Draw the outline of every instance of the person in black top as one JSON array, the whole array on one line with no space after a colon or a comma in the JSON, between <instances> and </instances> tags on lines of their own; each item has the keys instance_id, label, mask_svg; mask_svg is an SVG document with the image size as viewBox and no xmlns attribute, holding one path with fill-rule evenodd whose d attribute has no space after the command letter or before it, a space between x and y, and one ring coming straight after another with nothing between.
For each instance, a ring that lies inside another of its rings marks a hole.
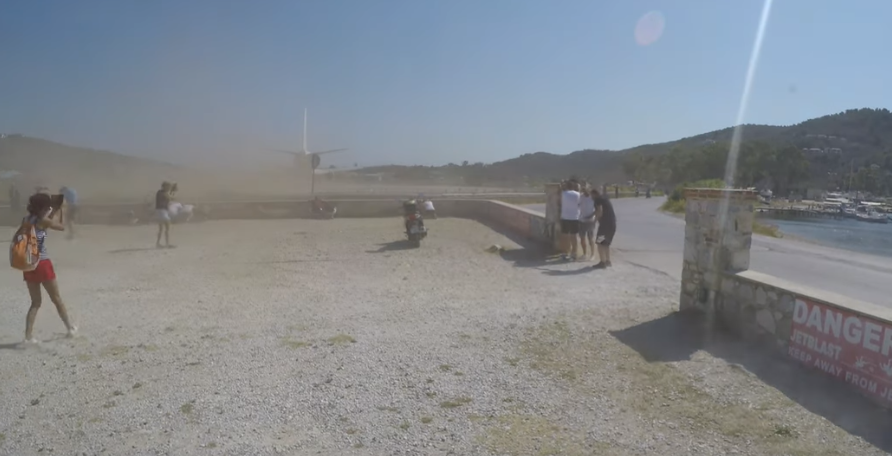
<instances>
[{"instance_id":1,"label":"person in black top","mask_svg":"<svg viewBox=\"0 0 892 456\"><path fill-rule=\"evenodd\" d=\"M164 235L166 247L170 248L169 236L169 232L171 220L169 209L171 197L172 184L165 181L156 193L155 203L156 217L158 224L158 231L156 245L157 248L162 248L161 241L162 232Z\"/></svg>"},{"instance_id":2,"label":"person in black top","mask_svg":"<svg viewBox=\"0 0 892 456\"><path fill-rule=\"evenodd\" d=\"M616 217L612 203L605 195L601 195L597 189L591 189L591 196L595 204L596 210L596 218L598 222L598 227L595 239L600 261L597 265L592 268L603 269L612 266L609 249L616 231Z\"/></svg>"}]
</instances>

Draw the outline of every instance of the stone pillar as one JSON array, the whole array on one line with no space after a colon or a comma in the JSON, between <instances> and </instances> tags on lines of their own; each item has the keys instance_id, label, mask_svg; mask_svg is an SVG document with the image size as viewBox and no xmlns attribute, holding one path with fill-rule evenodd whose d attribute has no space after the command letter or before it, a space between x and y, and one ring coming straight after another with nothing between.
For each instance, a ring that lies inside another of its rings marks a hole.
<instances>
[{"instance_id":1,"label":"stone pillar","mask_svg":"<svg viewBox=\"0 0 892 456\"><path fill-rule=\"evenodd\" d=\"M545 185L546 202L545 215L546 224L549 236L552 240L552 244L555 248L559 248L559 237L557 234L560 221L560 215L559 208L561 193L561 184L557 183L550 183Z\"/></svg>"},{"instance_id":2,"label":"stone pillar","mask_svg":"<svg viewBox=\"0 0 892 456\"><path fill-rule=\"evenodd\" d=\"M754 191L730 189L705 189L691 188L685 190L686 205L685 222L685 240L680 307L681 311L698 311L712 313L714 309L716 294L720 292L723 274L743 271L749 269L754 213L754 203L758 195ZM727 206L726 216L721 216Z\"/></svg>"}]
</instances>

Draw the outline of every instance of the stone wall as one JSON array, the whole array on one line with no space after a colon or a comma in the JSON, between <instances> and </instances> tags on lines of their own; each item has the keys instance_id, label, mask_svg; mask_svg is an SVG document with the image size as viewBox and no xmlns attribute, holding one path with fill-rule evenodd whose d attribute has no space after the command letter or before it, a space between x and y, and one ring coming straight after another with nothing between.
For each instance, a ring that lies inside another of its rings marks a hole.
<instances>
[{"instance_id":1,"label":"stone wall","mask_svg":"<svg viewBox=\"0 0 892 456\"><path fill-rule=\"evenodd\" d=\"M749 268L749 255L752 238L752 227L754 219L753 206L757 196L755 192L738 190L700 189L687 189L685 196L687 201L685 218L686 222L680 303L680 310L695 310L712 312L714 309L710 307L716 293L720 291L722 273L743 271Z\"/></svg>"},{"instance_id":2,"label":"stone wall","mask_svg":"<svg viewBox=\"0 0 892 456\"><path fill-rule=\"evenodd\" d=\"M721 326L790 360L836 378L884 407L892 408L892 310L859 301L836 294L807 287L754 271L724 274L720 293L715 298L716 316Z\"/></svg>"},{"instance_id":3,"label":"stone wall","mask_svg":"<svg viewBox=\"0 0 892 456\"><path fill-rule=\"evenodd\" d=\"M766 349L766 353L781 356L834 377L885 407L892 408L892 310L801 285L749 270L749 253L752 240L753 202L755 195L751 192L732 190L688 189L687 194L685 245L680 310L706 313L717 329L729 331Z\"/></svg>"}]
</instances>

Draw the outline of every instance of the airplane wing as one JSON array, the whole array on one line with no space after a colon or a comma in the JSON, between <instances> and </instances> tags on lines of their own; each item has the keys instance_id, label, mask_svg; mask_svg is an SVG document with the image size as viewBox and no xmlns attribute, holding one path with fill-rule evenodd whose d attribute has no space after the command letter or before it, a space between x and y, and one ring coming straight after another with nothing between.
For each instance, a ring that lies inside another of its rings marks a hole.
<instances>
[{"instance_id":1,"label":"airplane wing","mask_svg":"<svg viewBox=\"0 0 892 456\"><path fill-rule=\"evenodd\" d=\"M312 152L312 154L320 155L325 154L339 152L349 150L345 148L343 149L337 149L329 150L318 152Z\"/></svg>"},{"instance_id":2,"label":"airplane wing","mask_svg":"<svg viewBox=\"0 0 892 456\"><path fill-rule=\"evenodd\" d=\"M268 149L266 150L270 151L287 154L299 156L304 154L301 153L296 151L292 151L276 149Z\"/></svg>"}]
</instances>

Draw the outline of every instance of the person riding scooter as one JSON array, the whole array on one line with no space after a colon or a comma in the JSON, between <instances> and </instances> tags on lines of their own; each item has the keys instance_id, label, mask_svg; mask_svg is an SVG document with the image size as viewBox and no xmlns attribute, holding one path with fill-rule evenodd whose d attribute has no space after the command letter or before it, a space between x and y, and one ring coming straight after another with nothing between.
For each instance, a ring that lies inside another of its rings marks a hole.
<instances>
[{"instance_id":1,"label":"person riding scooter","mask_svg":"<svg viewBox=\"0 0 892 456\"><path fill-rule=\"evenodd\" d=\"M410 225L413 219L417 218L421 228L423 228L423 220L419 211L418 206L416 200L408 200L403 203L404 215L404 222L407 235L410 231Z\"/></svg>"}]
</instances>

